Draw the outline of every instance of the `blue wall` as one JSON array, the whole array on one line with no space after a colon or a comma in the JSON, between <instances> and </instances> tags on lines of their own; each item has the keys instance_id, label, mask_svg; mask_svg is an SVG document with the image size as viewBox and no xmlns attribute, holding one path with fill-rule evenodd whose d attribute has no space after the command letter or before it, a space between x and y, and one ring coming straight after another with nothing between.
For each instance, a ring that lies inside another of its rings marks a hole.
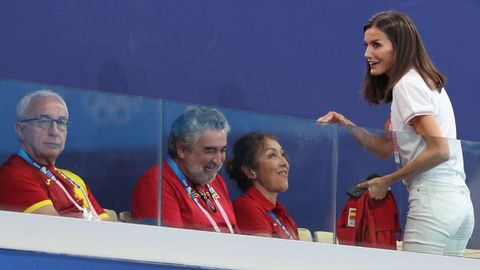
<instances>
[{"instance_id":1,"label":"blue wall","mask_svg":"<svg viewBox=\"0 0 480 270\"><path fill-rule=\"evenodd\" d=\"M447 87L456 111L459 138L480 141L480 135L476 126L476 114L471 112L479 100L480 84L478 76L480 30L480 1L476 0L341 1L291 0L170 0L154 1L142 0L68 1L2 0L0 4L0 77L21 80L155 97L192 103L200 103L314 119L332 109L343 112L360 125L381 129L388 113L388 106L370 107L363 102L359 92L364 69L362 24L373 14L381 10L394 9L407 12L417 24L432 59L449 78Z\"/></svg>"}]
</instances>

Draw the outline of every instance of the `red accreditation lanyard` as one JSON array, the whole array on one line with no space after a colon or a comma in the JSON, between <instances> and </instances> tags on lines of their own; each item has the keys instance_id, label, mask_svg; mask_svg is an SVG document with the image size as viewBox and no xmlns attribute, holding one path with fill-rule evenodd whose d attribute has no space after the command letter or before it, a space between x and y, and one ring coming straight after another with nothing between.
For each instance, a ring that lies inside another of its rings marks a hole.
<instances>
[{"instance_id":1,"label":"red accreditation lanyard","mask_svg":"<svg viewBox=\"0 0 480 270\"><path fill-rule=\"evenodd\" d=\"M57 178L53 173L44 166L41 166L30 158L26 152L22 149L19 149L17 154L44 174L50 179L54 181L57 185L64 193L70 201L79 211L83 213L83 217L88 220L99 219L98 215L95 210L93 206L86 193L81 186L72 179L64 174L60 172L61 176L62 176L79 189L82 193L90 208L85 208L80 206L72 197L61 182Z\"/></svg>"},{"instance_id":2,"label":"red accreditation lanyard","mask_svg":"<svg viewBox=\"0 0 480 270\"><path fill-rule=\"evenodd\" d=\"M188 183L185 176L180 170L175 162L171 157L167 157L167 162L176 175L179 180L187 192L189 196L195 203L202 212L207 218L213 227L216 232L222 232L215 221L209 213L200 203L196 194L193 189ZM215 204L219 210L229 229L230 233L235 233L229 219L221 204L219 200L220 196L216 192L211 186L207 184L208 189L213 199Z\"/></svg>"}]
</instances>

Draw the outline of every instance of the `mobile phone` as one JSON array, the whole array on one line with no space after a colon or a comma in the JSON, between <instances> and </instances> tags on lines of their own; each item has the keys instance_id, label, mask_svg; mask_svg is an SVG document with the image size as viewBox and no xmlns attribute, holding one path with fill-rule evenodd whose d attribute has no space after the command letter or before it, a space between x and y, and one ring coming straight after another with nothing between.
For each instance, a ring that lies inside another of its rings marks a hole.
<instances>
[{"instance_id":1,"label":"mobile phone","mask_svg":"<svg viewBox=\"0 0 480 270\"><path fill-rule=\"evenodd\" d=\"M350 189L346 192L349 196L350 196L356 199L357 199L363 195L363 193L368 189L366 188L362 188L354 187ZM381 177L382 176L376 173L374 173L367 177L366 181L379 177Z\"/></svg>"}]
</instances>

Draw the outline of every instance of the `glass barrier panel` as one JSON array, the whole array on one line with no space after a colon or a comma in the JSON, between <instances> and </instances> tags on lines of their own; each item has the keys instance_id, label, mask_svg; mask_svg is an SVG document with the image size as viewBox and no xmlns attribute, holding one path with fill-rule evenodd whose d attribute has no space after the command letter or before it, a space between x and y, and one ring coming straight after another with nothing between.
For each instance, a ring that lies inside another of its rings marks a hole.
<instances>
[{"instance_id":1,"label":"glass barrier panel","mask_svg":"<svg viewBox=\"0 0 480 270\"><path fill-rule=\"evenodd\" d=\"M468 187L470 191L471 199L473 204L475 216L475 228L467 246L467 250L465 256L480 258L480 142L465 141L461 141L461 145L463 153L464 165L466 177L466 182Z\"/></svg>"},{"instance_id":2,"label":"glass barrier panel","mask_svg":"<svg viewBox=\"0 0 480 270\"><path fill-rule=\"evenodd\" d=\"M360 205L356 206L357 201L352 195L361 196L362 190L355 189L357 185L376 175L386 175L396 170L395 162L392 157L381 157L382 153L378 153L380 156L373 154L368 149L367 145L377 146L376 138L383 137L383 131L358 127L354 127L338 126L338 177L336 195L336 220L337 224L336 229L336 235L340 243L360 245L356 241L355 233L358 227L366 225L358 222L358 216L364 216L364 211L363 207L359 207L363 201L358 201ZM401 202L406 201L407 192L399 185L391 185L391 191L398 208L399 225L403 228L405 217L408 210ZM360 139L354 135L360 136L364 144L360 144ZM371 136L365 136L365 134L371 134ZM391 248L395 248L392 242Z\"/></svg>"},{"instance_id":3,"label":"glass barrier panel","mask_svg":"<svg viewBox=\"0 0 480 270\"><path fill-rule=\"evenodd\" d=\"M478 232L474 228L474 218L472 209L479 208L478 194L478 143L442 138L420 136L414 133L398 132L386 134L382 131L357 127L338 127L339 155L337 201L337 236L341 243L395 249L395 244L386 235L390 230L395 231L390 221L392 216L386 217L387 212L386 207L390 206L391 197L386 196L381 207L379 202L364 196L354 200L344 192L364 181L373 173L382 176L392 173L415 160L424 158L427 142L431 145L435 145L434 149L445 150L433 153L437 164L431 169L412 176L407 176L391 185L390 189L397 206L400 226L404 242L399 241L396 248L410 251L459 256L451 246L462 246L461 240L453 244L451 239L445 249L441 246L446 242L439 239L449 234L454 238L464 238L464 246L473 230L473 234L469 240L465 256L478 257ZM428 231L419 231L423 228L438 228ZM372 232L373 226L377 226L377 232ZM368 223L373 221L378 224Z\"/></svg>"},{"instance_id":4,"label":"glass barrier panel","mask_svg":"<svg viewBox=\"0 0 480 270\"><path fill-rule=\"evenodd\" d=\"M207 216L211 216L221 231L228 232L228 223L232 224L232 230L237 233L265 235L268 231L257 229L262 218L274 237L289 238L288 226L276 220L277 215L288 215L296 224L302 237L307 234L313 241L335 243L334 239L344 237L348 230L339 231L338 223L354 226L360 210L345 208L351 196L346 193L373 174L384 175L391 174L412 160L425 149L426 141L448 147L448 160L415 178L407 179L391 185L390 190L396 202L400 228L404 237L408 211L414 200L425 196L412 197L413 192L426 188L433 216L430 220L454 226L460 211L445 211L449 208L466 208L450 197L458 191L469 195L475 212L480 210L480 143L438 138L424 138L412 133L385 134L381 130L325 124L319 125L310 120L221 108L215 108L227 118L231 130L226 138L215 136L200 137L208 142L193 140L194 144L185 146L183 142L171 145L177 156L172 159L179 171L193 179L218 175L212 183L213 190L204 186L203 192L195 185L196 181L187 181L203 210L190 198L184 185L176 177L171 165L166 165L169 156L167 142L174 122L191 105L181 103L24 82L3 80L0 84L0 109L3 115L0 127L2 142L0 146L0 158L3 163L19 150L19 140L14 128L16 123L16 105L23 96L35 90L48 89L55 91L63 97L68 107L70 121L65 147L56 160L55 167L65 169L76 175L64 171L59 177L65 177L64 181L84 181L88 188L85 192L93 194L101 208L114 210L122 221L212 231L215 226ZM273 136L273 139L262 139L259 144L253 144L252 164L232 163L232 159L251 145L245 145L234 153L235 145L240 138L253 132L261 132ZM43 197L26 205L13 207L8 199L8 188L1 188L0 209L33 212L48 204ZM58 122L38 121L38 112L20 126L45 133L53 130L59 133ZM480 258L480 231L475 227L469 240L465 256ZM264 208L273 201L281 203L287 212L276 209L273 216ZM239 188L235 183L240 176L246 186L253 183L258 193ZM40 177L44 181L38 188L49 191L53 180ZM250 218L252 205L261 206L265 211ZM396 141L401 163L397 164L393 150L392 137ZM9 182L3 167L0 177L2 186ZM72 184L72 196L81 198L81 188L76 191ZM59 207L58 211L68 216L69 210ZM454 191L445 192L445 182L448 188L455 187ZM403 244L400 240L394 248L401 249ZM461 188L465 181L469 190ZM245 197L251 202L245 207ZM477 214L476 225L480 222Z\"/></svg>"},{"instance_id":5,"label":"glass barrier panel","mask_svg":"<svg viewBox=\"0 0 480 270\"><path fill-rule=\"evenodd\" d=\"M212 183L218 193L228 193L236 209L241 212L241 216L237 215L237 222L244 234L256 234L264 231L252 231L251 227L259 224L248 224L248 216L243 216L241 200L234 202L245 193L235 185L235 181L229 177L232 171L243 173L245 183L252 183L257 182L262 190L263 201L266 201L265 193L275 194L275 198L280 202L299 227L309 229L310 232L321 231L332 231L334 212L333 201L335 185L333 181L335 174L332 170L334 166L332 159L334 148L333 139L335 135L335 128L319 128L314 121L221 108L217 108L228 120L231 130L226 140L227 149L226 158L223 163L223 167L219 172L224 181L227 191L223 191L220 184L213 184L220 179L216 178ZM239 138L254 131L262 132L272 135L288 156L288 186L282 186L287 177L280 157L274 155L281 155L280 150L271 156L275 162L271 163L267 159L265 165L259 161L262 156L263 141L260 147L254 148L256 162L254 166L243 172L238 165L232 165L232 170L226 170L227 165L234 157L233 148ZM186 196L187 192L183 186L178 183L178 179L172 176L172 171L163 169L163 188L171 188L175 189L176 200L182 200L180 204L189 206L179 213L181 220L195 224L171 224L169 220L162 220L162 225L214 231L213 227L204 214L198 210L198 206ZM163 116L163 159L167 159L167 139L170 132L172 123L184 112L188 105L180 103L165 101ZM208 197L205 202L199 201L200 205L219 222L219 227L225 224L223 217L215 218L219 213L207 208ZM194 165L178 157L174 160L183 171L187 170L186 174L190 173L186 167ZM165 217L170 217L171 205L162 205ZM266 216L270 230L276 225L274 219ZM201 167L211 164L212 156L201 162ZM204 160L205 153L201 153L196 156L198 160ZM191 221L192 211L198 215L196 221ZM223 143L217 144L215 140L211 143L221 148ZM165 202L172 203L180 203L171 201L171 197ZM189 182L193 189L196 183ZM175 178L172 182L165 178ZM218 194L224 198L227 194ZM227 203L224 208L231 207ZM268 215L267 210L262 215Z\"/></svg>"},{"instance_id":6,"label":"glass barrier panel","mask_svg":"<svg viewBox=\"0 0 480 270\"><path fill-rule=\"evenodd\" d=\"M42 89L49 89L61 95L67 104L69 116L68 132L64 149L56 160L55 167L67 170L80 177L85 183L88 190L72 188L72 198L82 198L81 193L89 193L93 194L100 207L115 211L110 215L115 219L115 215L124 212L124 216L129 217L131 195L136 182L141 175L149 166L157 161L158 126L160 122L161 103L156 100L62 87L12 81L0 81L3 122L0 126L0 132L3 142L0 150L2 162L6 161L10 155L16 153L19 148L19 143L13 127L15 126L15 108L20 99L25 95L30 92ZM58 178L63 177L67 180L75 182L81 186L80 179L66 172ZM54 201L55 209L62 214L68 215L69 211L74 209L62 209L61 204ZM37 192L59 192L58 188L53 191L49 189L52 184L45 178L44 189ZM30 121L38 132L39 128L37 121ZM33 149L40 149L42 145L38 145ZM25 211L26 205L20 211ZM45 133L50 131L41 130ZM91 203L95 204L91 198Z\"/></svg>"},{"instance_id":7,"label":"glass barrier panel","mask_svg":"<svg viewBox=\"0 0 480 270\"><path fill-rule=\"evenodd\" d=\"M464 155L465 151L474 152L475 144L463 144L468 147L464 149L460 140L434 137L428 137L406 132L402 133L398 132L394 134L398 145L402 166L409 164L414 160L422 158L421 154L426 152L428 142L435 149L445 150L445 160L440 160L438 165L433 168L413 177L402 179L409 193L409 223L405 225L404 240L404 250L415 251L425 251L429 253L437 253L454 256L459 255L456 246L462 246L468 240L467 251L467 256L471 254L473 250L479 248L478 237L474 227L474 211L478 204L475 200L477 195L474 187L477 180L475 174L478 165L471 166L478 157L470 154ZM444 248L426 248L419 244L429 241L434 244L439 242L434 237L446 237L435 232L429 231L415 233L416 220L427 215L426 224L431 227L441 230L452 238ZM418 205L428 205L419 211ZM436 154L438 158L443 159L442 154ZM469 165L465 167L465 156Z\"/></svg>"}]
</instances>

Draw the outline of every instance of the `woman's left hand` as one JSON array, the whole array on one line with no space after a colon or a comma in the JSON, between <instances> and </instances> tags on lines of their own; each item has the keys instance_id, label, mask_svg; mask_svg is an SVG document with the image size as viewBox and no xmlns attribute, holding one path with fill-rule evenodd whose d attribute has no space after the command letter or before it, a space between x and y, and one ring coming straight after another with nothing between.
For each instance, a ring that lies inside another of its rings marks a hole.
<instances>
[{"instance_id":1,"label":"woman's left hand","mask_svg":"<svg viewBox=\"0 0 480 270\"><path fill-rule=\"evenodd\" d=\"M376 200L380 200L384 198L389 188L389 185L387 181L383 177L379 177L361 183L357 185L357 187L362 188L368 188L371 198Z\"/></svg>"}]
</instances>

